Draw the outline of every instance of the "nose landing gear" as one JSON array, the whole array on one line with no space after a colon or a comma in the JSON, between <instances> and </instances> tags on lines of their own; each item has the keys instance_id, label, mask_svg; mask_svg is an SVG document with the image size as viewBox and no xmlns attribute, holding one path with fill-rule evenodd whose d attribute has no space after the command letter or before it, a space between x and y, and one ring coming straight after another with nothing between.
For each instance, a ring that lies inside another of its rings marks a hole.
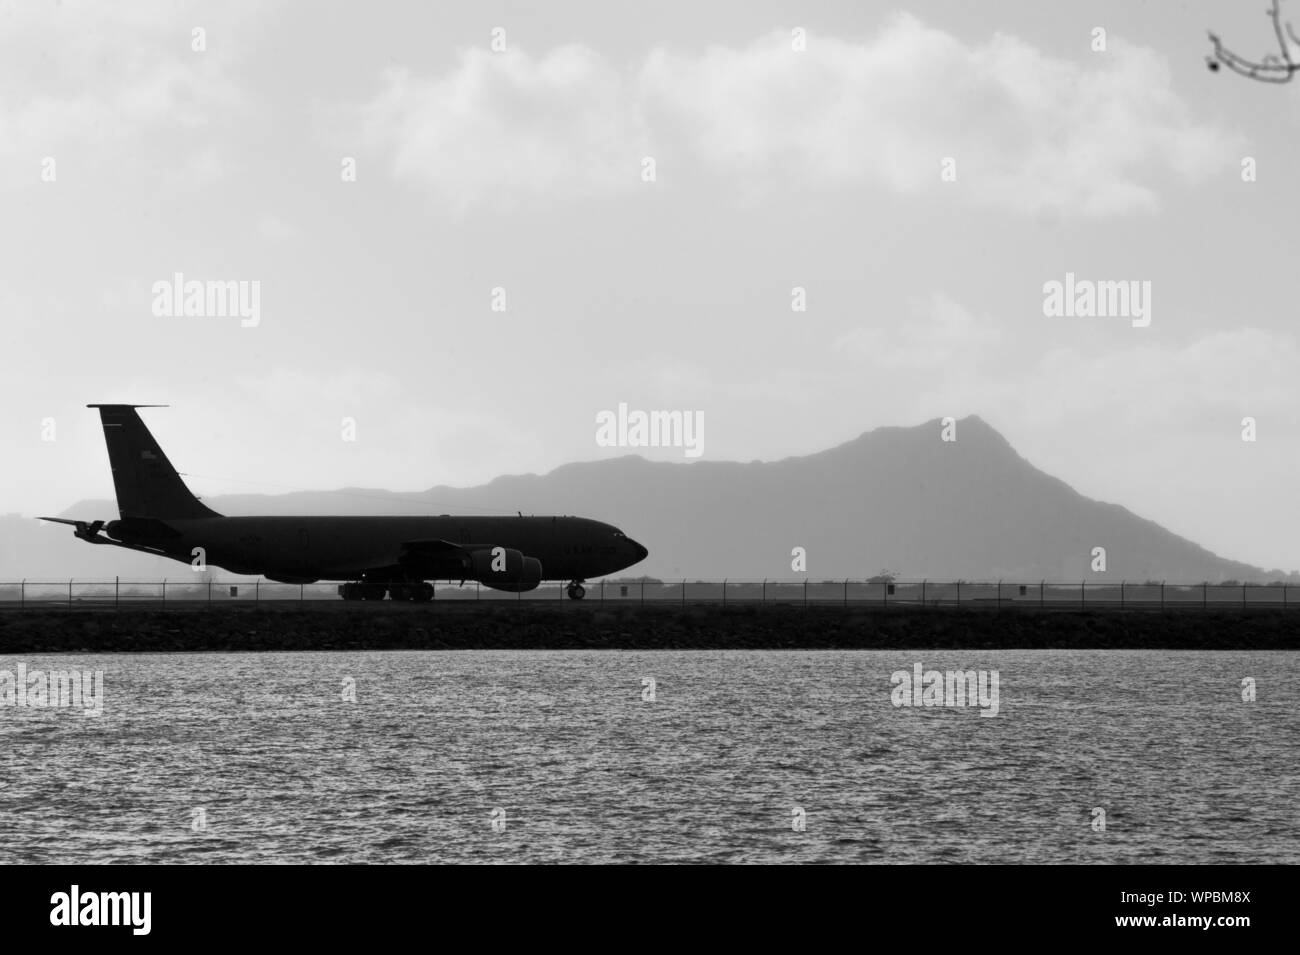
<instances>
[{"instance_id":1,"label":"nose landing gear","mask_svg":"<svg viewBox=\"0 0 1300 955\"><path fill-rule=\"evenodd\" d=\"M406 584L391 584L388 589L389 596L396 601L429 602L434 598L434 586L426 581Z\"/></svg>"},{"instance_id":2,"label":"nose landing gear","mask_svg":"<svg viewBox=\"0 0 1300 955\"><path fill-rule=\"evenodd\" d=\"M586 592L581 580L576 580L569 583L567 587L567 594L570 599L575 600L582 600L585 596Z\"/></svg>"}]
</instances>

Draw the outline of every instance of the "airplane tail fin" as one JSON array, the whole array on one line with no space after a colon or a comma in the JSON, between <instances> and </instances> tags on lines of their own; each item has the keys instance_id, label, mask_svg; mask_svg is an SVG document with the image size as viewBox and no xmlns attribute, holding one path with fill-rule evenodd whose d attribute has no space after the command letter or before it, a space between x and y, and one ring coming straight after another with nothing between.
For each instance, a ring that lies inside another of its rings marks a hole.
<instances>
[{"instance_id":1,"label":"airplane tail fin","mask_svg":"<svg viewBox=\"0 0 1300 955\"><path fill-rule=\"evenodd\" d=\"M119 510L122 518L192 519L222 516L201 503L187 488L136 411L140 407L158 407L145 405L92 404L86 407L99 409L110 460Z\"/></svg>"}]
</instances>

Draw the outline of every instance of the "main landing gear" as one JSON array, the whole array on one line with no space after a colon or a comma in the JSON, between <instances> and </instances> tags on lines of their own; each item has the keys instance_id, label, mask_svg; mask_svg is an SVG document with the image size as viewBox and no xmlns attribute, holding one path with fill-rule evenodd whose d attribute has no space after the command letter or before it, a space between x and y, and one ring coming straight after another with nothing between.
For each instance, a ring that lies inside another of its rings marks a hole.
<instances>
[{"instance_id":1,"label":"main landing gear","mask_svg":"<svg viewBox=\"0 0 1300 955\"><path fill-rule=\"evenodd\" d=\"M338 589L341 597L346 600L382 601L387 594L393 601L428 602L434 598L434 586L429 582L357 583L341 584Z\"/></svg>"},{"instance_id":2,"label":"main landing gear","mask_svg":"<svg viewBox=\"0 0 1300 955\"><path fill-rule=\"evenodd\" d=\"M387 590L386 586L382 584L362 583L347 583L339 586L338 590L341 597L345 600L355 600L376 601L383 600Z\"/></svg>"},{"instance_id":3,"label":"main landing gear","mask_svg":"<svg viewBox=\"0 0 1300 955\"><path fill-rule=\"evenodd\" d=\"M434 594L434 588L432 584L425 582L416 582L408 584L394 584L389 586L389 595L393 601L427 602L432 601Z\"/></svg>"},{"instance_id":4,"label":"main landing gear","mask_svg":"<svg viewBox=\"0 0 1300 955\"><path fill-rule=\"evenodd\" d=\"M567 594L570 599L575 600L582 600L585 596L586 592L581 580L576 580L569 583L567 587Z\"/></svg>"}]
</instances>

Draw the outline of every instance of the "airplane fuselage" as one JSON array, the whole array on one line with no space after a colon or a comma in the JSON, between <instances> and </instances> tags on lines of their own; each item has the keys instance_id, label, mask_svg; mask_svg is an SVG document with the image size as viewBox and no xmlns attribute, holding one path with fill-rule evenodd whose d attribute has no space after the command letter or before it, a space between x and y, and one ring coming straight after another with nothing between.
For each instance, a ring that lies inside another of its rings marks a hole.
<instances>
[{"instance_id":1,"label":"airplane fuselage","mask_svg":"<svg viewBox=\"0 0 1300 955\"><path fill-rule=\"evenodd\" d=\"M130 520L110 522L104 530L111 538L160 550L165 556L194 565L197 560L237 573L293 580L349 580L395 562L392 557L412 541L447 541L467 550L515 549L541 562L544 580L581 580L614 573L642 560L645 550L609 524L578 517L337 516L225 517L134 522ZM424 565L417 576L427 579L456 579L465 571L458 557L429 554L419 558Z\"/></svg>"}]
</instances>

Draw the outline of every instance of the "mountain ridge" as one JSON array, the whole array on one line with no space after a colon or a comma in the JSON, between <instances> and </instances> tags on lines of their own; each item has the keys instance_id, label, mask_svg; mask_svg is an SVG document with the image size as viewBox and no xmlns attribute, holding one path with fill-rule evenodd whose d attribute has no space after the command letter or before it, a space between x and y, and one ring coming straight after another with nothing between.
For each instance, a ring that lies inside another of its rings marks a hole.
<instances>
[{"instance_id":1,"label":"mountain ridge","mask_svg":"<svg viewBox=\"0 0 1300 955\"><path fill-rule=\"evenodd\" d=\"M208 496L205 502L225 514L329 514L550 513L588 516L615 524L650 548L650 557L631 572L669 578L788 578L802 576L791 566L793 548L805 548L807 575L816 578L864 578L888 569L913 579L1074 580L1267 581L1280 574L1224 558L1119 505L1090 499L1023 458L1004 436L976 414L955 421L955 441L942 441L942 418L911 426L883 426L821 451L768 461L650 461L636 454L560 465L549 472L501 475L474 487L435 486L415 493L363 488ZM178 564L105 548L89 548L68 536L50 560L81 569L85 558L109 558L104 566L123 566L141 559L174 574ZM113 502L86 500L64 513L81 519L116 516ZM0 577L23 571L0 544ZM1096 547L1105 548L1105 571L1094 570Z\"/></svg>"}]
</instances>

